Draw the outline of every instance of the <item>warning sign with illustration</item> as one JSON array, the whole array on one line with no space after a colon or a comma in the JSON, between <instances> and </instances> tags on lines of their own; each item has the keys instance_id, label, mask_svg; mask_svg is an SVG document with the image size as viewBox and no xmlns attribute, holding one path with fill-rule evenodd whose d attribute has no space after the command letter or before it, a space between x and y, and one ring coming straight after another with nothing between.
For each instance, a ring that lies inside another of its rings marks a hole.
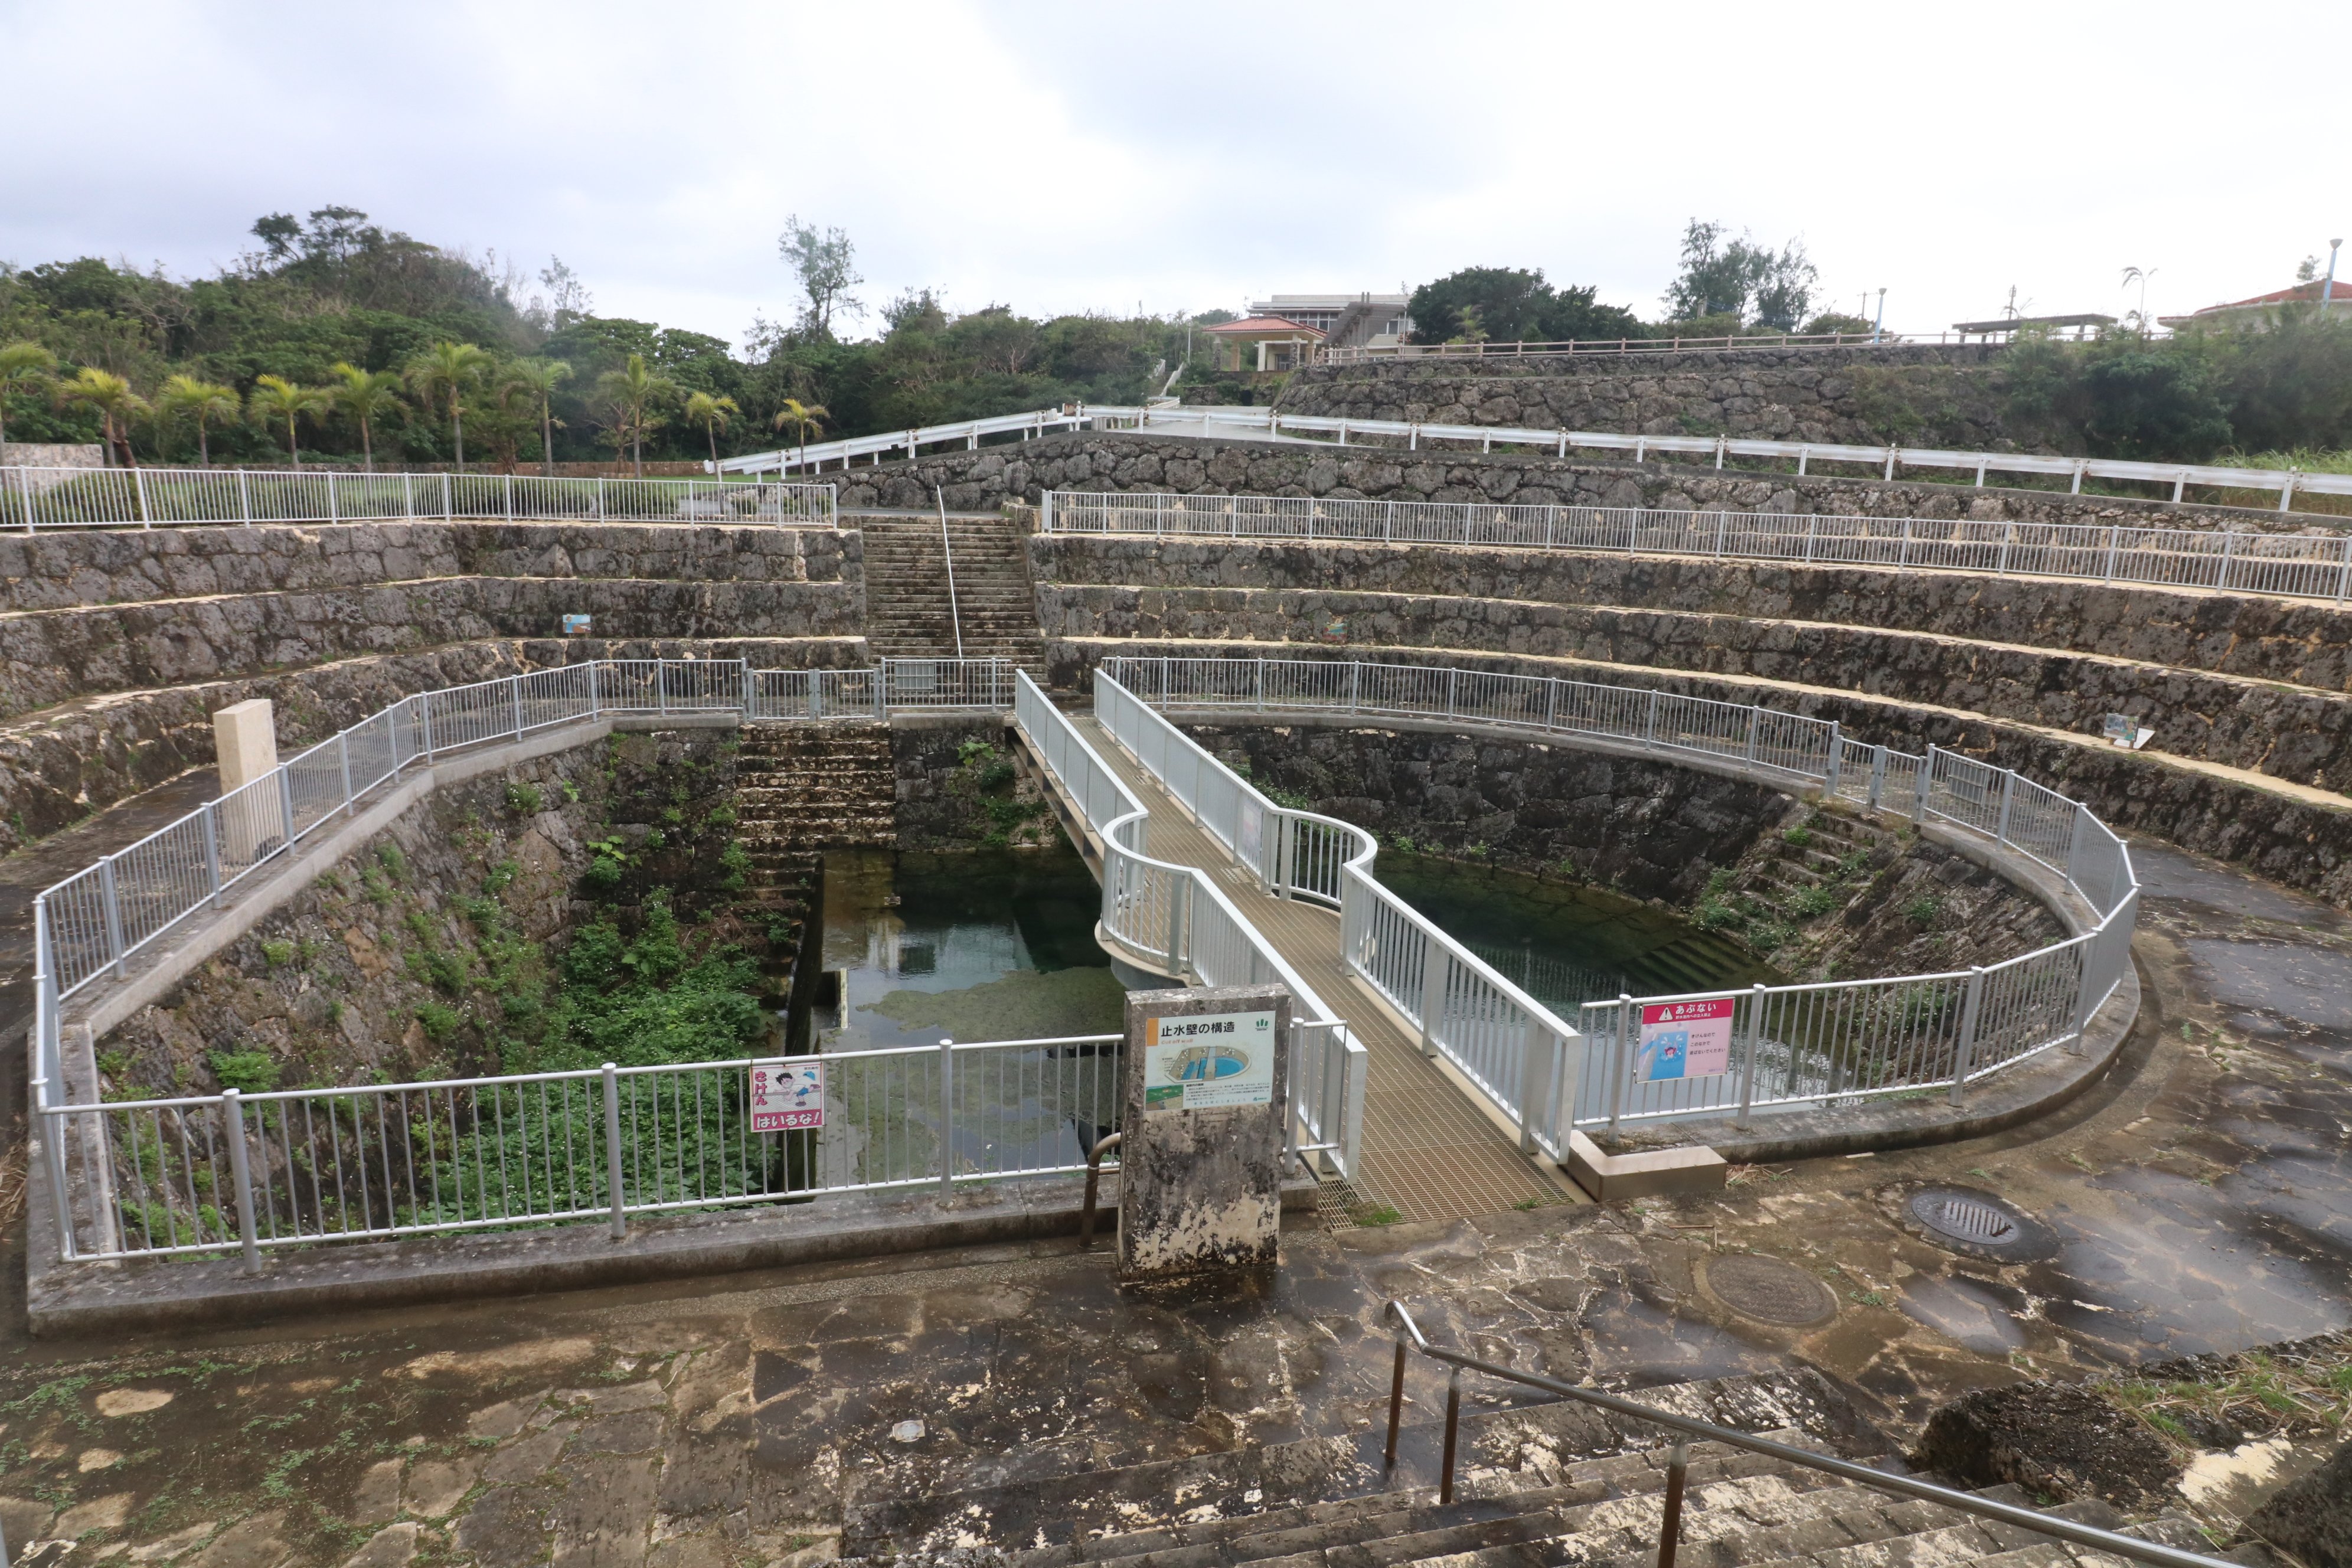
<instances>
[{"instance_id":1,"label":"warning sign with illustration","mask_svg":"<svg viewBox=\"0 0 2352 1568\"><path fill-rule=\"evenodd\" d=\"M1636 1081L1651 1082L1718 1076L1728 1071L1736 997L1648 1005L1641 1009L1641 1033L1635 1068Z\"/></svg>"},{"instance_id":2,"label":"warning sign with illustration","mask_svg":"<svg viewBox=\"0 0 2352 1568\"><path fill-rule=\"evenodd\" d=\"M813 1058L751 1063L749 1069L749 1097L752 1131L763 1133L823 1128L824 1118L824 1080L823 1061Z\"/></svg>"},{"instance_id":3,"label":"warning sign with illustration","mask_svg":"<svg viewBox=\"0 0 2352 1568\"><path fill-rule=\"evenodd\" d=\"M1271 1104L1276 1041L1273 1011L1145 1018L1144 1023L1145 1082L1144 1109L1149 1113Z\"/></svg>"}]
</instances>

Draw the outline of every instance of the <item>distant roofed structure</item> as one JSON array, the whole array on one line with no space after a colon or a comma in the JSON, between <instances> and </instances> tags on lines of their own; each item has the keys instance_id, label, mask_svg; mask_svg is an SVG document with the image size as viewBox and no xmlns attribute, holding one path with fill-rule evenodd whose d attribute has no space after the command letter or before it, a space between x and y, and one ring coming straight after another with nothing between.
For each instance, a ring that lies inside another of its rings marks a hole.
<instances>
[{"instance_id":1,"label":"distant roofed structure","mask_svg":"<svg viewBox=\"0 0 2352 1568\"><path fill-rule=\"evenodd\" d=\"M1278 294L1249 305L1251 316L1280 318L1321 331L1327 347L1394 346L1412 330L1405 294Z\"/></svg>"},{"instance_id":2,"label":"distant roofed structure","mask_svg":"<svg viewBox=\"0 0 2352 1568\"><path fill-rule=\"evenodd\" d=\"M2011 334L2023 330L2046 329L2055 332L2073 327L2076 339L2084 337L2089 330L2116 325L2116 318L2105 314L2083 313L2033 317L2014 316L1978 321L1954 323L1952 330L1960 334L1963 342L1970 336L1990 337Z\"/></svg>"},{"instance_id":3,"label":"distant roofed structure","mask_svg":"<svg viewBox=\"0 0 2352 1568\"><path fill-rule=\"evenodd\" d=\"M1278 315L1255 314L1242 320L1202 329L1220 344L1219 369L1234 372L1251 370L1260 373L1300 368L1310 362L1316 347L1326 340L1324 330ZM1255 364L1244 363L1254 352Z\"/></svg>"},{"instance_id":4,"label":"distant roofed structure","mask_svg":"<svg viewBox=\"0 0 2352 1568\"><path fill-rule=\"evenodd\" d=\"M2176 330L2187 326L2230 325L2266 325L2283 306L2297 303L2319 305L2326 281L2322 279L2237 301L2211 305L2188 314L2158 317L2160 324ZM2338 278L2325 304L2328 316L2352 315L2352 279Z\"/></svg>"}]
</instances>

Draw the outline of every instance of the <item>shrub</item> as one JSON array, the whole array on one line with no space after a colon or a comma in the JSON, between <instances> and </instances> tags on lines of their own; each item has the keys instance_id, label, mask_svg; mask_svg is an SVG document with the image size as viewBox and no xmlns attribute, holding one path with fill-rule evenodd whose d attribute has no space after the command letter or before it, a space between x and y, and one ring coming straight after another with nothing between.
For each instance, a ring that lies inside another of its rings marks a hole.
<instances>
[{"instance_id":1,"label":"shrub","mask_svg":"<svg viewBox=\"0 0 2352 1568\"><path fill-rule=\"evenodd\" d=\"M377 859L386 877L392 883L396 884L404 880L406 871L406 864L404 853L396 844L385 843L377 847Z\"/></svg>"},{"instance_id":2,"label":"shrub","mask_svg":"<svg viewBox=\"0 0 2352 1568\"><path fill-rule=\"evenodd\" d=\"M429 1000L419 1005L415 1010L415 1015L428 1038L436 1044L445 1043L454 1035L462 1020L460 1015L453 1008L440 1003Z\"/></svg>"},{"instance_id":3,"label":"shrub","mask_svg":"<svg viewBox=\"0 0 2352 1568\"><path fill-rule=\"evenodd\" d=\"M1801 849L1811 845L1813 836L1808 828L1801 826L1785 830L1781 836L1783 842L1790 847Z\"/></svg>"},{"instance_id":4,"label":"shrub","mask_svg":"<svg viewBox=\"0 0 2352 1568\"><path fill-rule=\"evenodd\" d=\"M505 802L509 810L520 816L536 815L541 809L541 794L534 784L520 782L508 782L505 790Z\"/></svg>"},{"instance_id":5,"label":"shrub","mask_svg":"<svg viewBox=\"0 0 2352 1568\"><path fill-rule=\"evenodd\" d=\"M1901 914L1922 927L1934 925L1942 912L1941 900L1931 894L1922 894L1911 900L1902 906Z\"/></svg>"},{"instance_id":6,"label":"shrub","mask_svg":"<svg viewBox=\"0 0 2352 1568\"><path fill-rule=\"evenodd\" d=\"M279 1079L279 1067L265 1051L246 1049L235 1051L215 1051L208 1053L207 1060L215 1077L224 1089L234 1089L246 1093L266 1092L277 1089Z\"/></svg>"},{"instance_id":7,"label":"shrub","mask_svg":"<svg viewBox=\"0 0 2352 1568\"><path fill-rule=\"evenodd\" d=\"M267 965L271 968L280 967L292 962L297 950L293 942L285 940L265 940L258 946Z\"/></svg>"},{"instance_id":8,"label":"shrub","mask_svg":"<svg viewBox=\"0 0 2352 1568\"><path fill-rule=\"evenodd\" d=\"M1827 913L1839 907L1840 900L1831 889L1822 887L1809 887L1799 891L1790 902L1790 910L1801 919L1812 919Z\"/></svg>"}]
</instances>

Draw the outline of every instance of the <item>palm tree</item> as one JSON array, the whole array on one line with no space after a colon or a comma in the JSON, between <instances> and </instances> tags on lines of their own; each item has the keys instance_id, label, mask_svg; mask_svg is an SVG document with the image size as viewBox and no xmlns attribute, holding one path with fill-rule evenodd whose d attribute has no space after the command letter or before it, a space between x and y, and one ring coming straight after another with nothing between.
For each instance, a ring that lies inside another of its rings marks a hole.
<instances>
[{"instance_id":1,"label":"palm tree","mask_svg":"<svg viewBox=\"0 0 2352 1568\"><path fill-rule=\"evenodd\" d=\"M55 354L39 343L20 340L0 347L0 446L5 444L5 400L9 395L31 389L53 373L58 363Z\"/></svg>"},{"instance_id":2,"label":"palm tree","mask_svg":"<svg viewBox=\"0 0 2352 1568\"><path fill-rule=\"evenodd\" d=\"M233 387L209 383L184 374L170 376L161 388L157 401L163 415L194 420L198 439L200 465L209 467L208 424L215 419L225 423L236 419L242 406Z\"/></svg>"},{"instance_id":3,"label":"palm tree","mask_svg":"<svg viewBox=\"0 0 2352 1568\"><path fill-rule=\"evenodd\" d=\"M443 340L410 362L404 370L409 386L422 397L429 410L436 395L446 396L452 424L455 458L457 470L464 471L462 405L465 395L491 368L491 354L477 345Z\"/></svg>"},{"instance_id":4,"label":"palm tree","mask_svg":"<svg viewBox=\"0 0 2352 1568\"><path fill-rule=\"evenodd\" d=\"M258 376L248 404L251 414L258 421L284 420L288 434L289 457L296 470L300 468L296 437L296 422L302 416L315 416L330 406L331 395L323 389L300 386L273 374Z\"/></svg>"},{"instance_id":5,"label":"palm tree","mask_svg":"<svg viewBox=\"0 0 2352 1568\"><path fill-rule=\"evenodd\" d=\"M124 468L136 467L128 441L129 420L148 406L123 376L99 368L84 367L73 378L61 384L57 394L61 401L86 405L100 412L104 442L120 456Z\"/></svg>"},{"instance_id":6,"label":"palm tree","mask_svg":"<svg viewBox=\"0 0 2352 1568\"><path fill-rule=\"evenodd\" d=\"M615 436L631 443L635 477L643 478L642 447L644 436L657 421L656 407L675 395L678 389L674 382L648 369L643 354L631 353L624 368L606 372L597 382L598 394L613 414Z\"/></svg>"},{"instance_id":7,"label":"palm tree","mask_svg":"<svg viewBox=\"0 0 2352 1568\"><path fill-rule=\"evenodd\" d=\"M399 405L400 378L388 372L369 372L340 361L331 369L339 382L324 389L324 395L336 413L357 426L362 439L363 463L367 471L373 472L372 427L374 421L393 413Z\"/></svg>"},{"instance_id":8,"label":"palm tree","mask_svg":"<svg viewBox=\"0 0 2352 1568\"><path fill-rule=\"evenodd\" d=\"M573 374L569 363L563 361L525 360L512 363L506 370L506 386L527 395L537 404L542 427L542 470L549 478L553 476L551 400L553 390Z\"/></svg>"},{"instance_id":9,"label":"palm tree","mask_svg":"<svg viewBox=\"0 0 2352 1568\"><path fill-rule=\"evenodd\" d=\"M716 429L728 427L731 416L740 415L740 409L733 399L698 390L688 394L683 412L688 423L704 423L709 439L713 473L717 473Z\"/></svg>"},{"instance_id":10,"label":"palm tree","mask_svg":"<svg viewBox=\"0 0 2352 1568\"><path fill-rule=\"evenodd\" d=\"M823 422L829 417L829 409L823 405L804 405L798 399L787 397L773 418L772 427L781 432L790 426L797 433L802 462L805 463L805 442L810 431L821 429Z\"/></svg>"}]
</instances>

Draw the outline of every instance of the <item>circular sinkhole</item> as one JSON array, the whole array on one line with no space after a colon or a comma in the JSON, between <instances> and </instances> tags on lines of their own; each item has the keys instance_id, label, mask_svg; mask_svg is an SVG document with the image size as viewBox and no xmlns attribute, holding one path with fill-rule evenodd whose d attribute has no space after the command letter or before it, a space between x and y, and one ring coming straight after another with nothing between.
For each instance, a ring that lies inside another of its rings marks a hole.
<instances>
[{"instance_id":1,"label":"circular sinkhole","mask_svg":"<svg viewBox=\"0 0 2352 1568\"><path fill-rule=\"evenodd\" d=\"M1902 1202L1907 1226L1926 1239L1949 1250L1997 1261L2020 1262L2042 1258L2055 1249L2056 1237L2046 1225L1995 1194L1969 1187L1939 1184L1917 1188Z\"/></svg>"}]
</instances>

